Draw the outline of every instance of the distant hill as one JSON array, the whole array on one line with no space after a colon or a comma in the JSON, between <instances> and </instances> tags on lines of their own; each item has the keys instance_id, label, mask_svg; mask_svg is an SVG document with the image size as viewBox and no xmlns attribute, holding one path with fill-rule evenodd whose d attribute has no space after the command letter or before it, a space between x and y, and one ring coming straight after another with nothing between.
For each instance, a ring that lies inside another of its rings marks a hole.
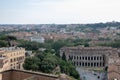
<instances>
[{"instance_id":1,"label":"distant hill","mask_svg":"<svg viewBox=\"0 0 120 80\"><path fill-rule=\"evenodd\" d=\"M83 25L87 27L98 28L111 27L120 27L120 22L116 22L114 21L112 22L100 23L88 24Z\"/></svg>"},{"instance_id":2,"label":"distant hill","mask_svg":"<svg viewBox=\"0 0 120 80\"><path fill-rule=\"evenodd\" d=\"M96 23L82 24L73 24L75 23L71 24L0 24L0 27L19 27L17 28L24 27L31 27L38 28L42 27L45 28L46 27L51 28L55 28L55 27L59 28L63 28L70 27L68 28L72 27L76 28L74 27L85 27L98 28L111 27L119 27L120 29L120 22L112 21L113 22L100 23Z\"/></svg>"}]
</instances>

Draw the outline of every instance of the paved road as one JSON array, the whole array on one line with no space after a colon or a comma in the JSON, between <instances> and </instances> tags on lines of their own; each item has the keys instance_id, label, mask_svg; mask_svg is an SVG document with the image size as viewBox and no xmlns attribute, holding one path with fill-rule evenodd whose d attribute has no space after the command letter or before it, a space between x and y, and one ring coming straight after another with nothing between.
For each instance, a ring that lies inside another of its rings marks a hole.
<instances>
[{"instance_id":1,"label":"paved road","mask_svg":"<svg viewBox=\"0 0 120 80\"><path fill-rule=\"evenodd\" d=\"M77 68L77 70L79 73L82 80L104 80L105 76L106 78L106 73L102 72L101 73L99 72L90 71L81 69L82 68Z\"/></svg>"}]
</instances>

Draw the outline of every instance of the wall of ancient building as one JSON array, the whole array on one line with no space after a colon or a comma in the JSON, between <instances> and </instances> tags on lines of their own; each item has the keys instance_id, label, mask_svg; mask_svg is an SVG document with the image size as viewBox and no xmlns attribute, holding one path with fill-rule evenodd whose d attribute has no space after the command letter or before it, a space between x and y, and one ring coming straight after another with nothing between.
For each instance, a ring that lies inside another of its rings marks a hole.
<instances>
[{"instance_id":1,"label":"wall of ancient building","mask_svg":"<svg viewBox=\"0 0 120 80\"><path fill-rule=\"evenodd\" d=\"M58 77L59 76L52 75L41 73L32 72L19 70L10 70L2 72L2 80L59 80Z\"/></svg>"},{"instance_id":2,"label":"wall of ancient building","mask_svg":"<svg viewBox=\"0 0 120 80\"><path fill-rule=\"evenodd\" d=\"M78 46L76 47L64 47L60 49L60 56L62 56L64 52L65 56L66 54L66 59L68 60L72 60L72 62L73 62L75 66L80 67L104 67L108 65L108 59L111 55L112 56L118 57L117 49L116 49L109 47L84 47Z\"/></svg>"},{"instance_id":3,"label":"wall of ancient building","mask_svg":"<svg viewBox=\"0 0 120 80\"><path fill-rule=\"evenodd\" d=\"M109 72L108 75L108 80L120 80L120 73L114 72Z\"/></svg>"},{"instance_id":4,"label":"wall of ancient building","mask_svg":"<svg viewBox=\"0 0 120 80\"><path fill-rule=\"evenodd\" d=\"M114 79L119 80L120 78L120 61L116 61L119 59L112 59L112 64L111 62L108 66L108 80L116 80ZM114 61L114 62L113 63L113 61Z\"/></svg>"}]
</instances>

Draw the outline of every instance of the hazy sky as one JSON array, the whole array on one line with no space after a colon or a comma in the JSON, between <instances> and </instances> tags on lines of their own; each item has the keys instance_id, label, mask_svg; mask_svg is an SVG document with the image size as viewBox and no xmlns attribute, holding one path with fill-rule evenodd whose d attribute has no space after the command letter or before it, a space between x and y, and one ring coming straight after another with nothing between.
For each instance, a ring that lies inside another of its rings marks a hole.
<instances>
[{"instance_id":1,"label":"hazy sky","mask_svg":"<svg viewBox=\"0 0 120 80\"><path fill-rule=\"evenodd\" d=\"M119 21L120 21L120 0L0 0L0 24L34 24L39 23L37 24L54 23L58 24L65 23L88 23L101 22L114 21L112 20Z\"/></svg>"}]
</instances>

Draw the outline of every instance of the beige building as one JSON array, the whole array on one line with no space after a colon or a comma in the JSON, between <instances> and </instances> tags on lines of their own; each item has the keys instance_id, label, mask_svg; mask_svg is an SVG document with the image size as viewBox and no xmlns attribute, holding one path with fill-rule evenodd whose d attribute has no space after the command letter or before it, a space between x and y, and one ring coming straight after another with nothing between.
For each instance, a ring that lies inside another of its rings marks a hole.
<instances>
[{"instance_id":1,"label":"beige building","mask_svg":"<svg viewBox=\"0 0 120 80\"><path fill-rule=\"evenodd\" d=\"M73 61L71 62L73 62L75 66L79 67L90 68L101 68L99 67L103 68L107 66L108 66L108 59L110 56L114 57L112 56L118 57L118 53L116 48L106 47L88 47L78 46L76 47L64 47L60 49L60 56L62 56L64 52L65 56L66 54L66 59L69 60L69 59Z\"/></svg>"},{"instance_id":2,"label":"beige building","mask_svg":"<svg viewBox=\"0 0 120 80\"><path fill-rule=\"evenodd\" d=\"M4 48L0 48L0 72L3 71L11 69L23 69L22 65L23 65L25 58L25 49L24 48L16 47L2 47Z\"/></svg>"}]
</instances>

